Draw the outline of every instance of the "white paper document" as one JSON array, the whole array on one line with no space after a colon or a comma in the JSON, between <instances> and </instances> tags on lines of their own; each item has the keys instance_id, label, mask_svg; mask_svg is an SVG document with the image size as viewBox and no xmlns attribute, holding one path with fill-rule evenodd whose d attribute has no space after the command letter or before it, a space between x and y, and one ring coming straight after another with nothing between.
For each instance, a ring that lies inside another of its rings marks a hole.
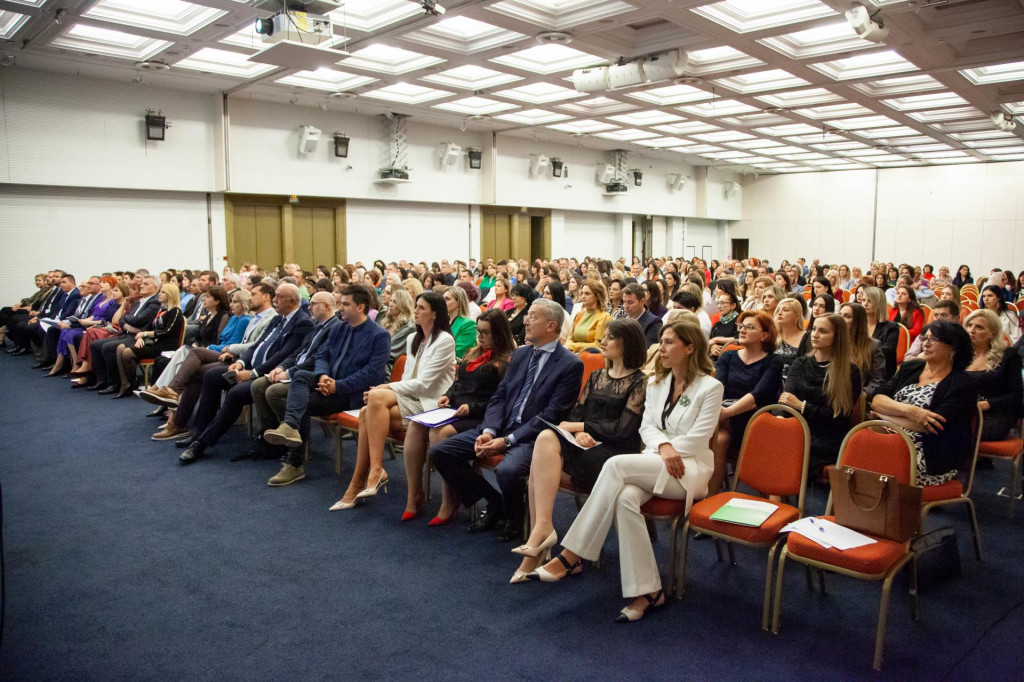
<instances>
[{"instance_id":1,"label":"white paper document","mask_svg":"<svg viewBox=\"0 0 1024 682\"><path fill-rule=\"evenodd\" d=\"M408 419L432 428L449 423L457 419L456 414L457 410L450 408L439 408L411 416Z\"/></svg>"},{"instance_id":2,"label":"white paper document","mask_svg":"<svg viewBox=\"0 0 1024 682\"><path fill-rule=\"evenodd\" d=\"M595 444L592 446L586 447L579 445L575 438L575 435L563 429L557 425L538 417L542 422L550 427L569 443L584 450L588 450L601 444L601 442L595 440Z\"/></svg>"},{"instance_id":3,"label":"white paper document","mask_svg":"<svg viewBox=\"0 0 1024 682\"><path fill-rule=\"evenodd\" d=\"M173 356L175 355L175 351L171 350L167 350L169 351L162 351L161 356L169 359L174 357Z\"/></svg>"},{"instance_id":4,"label":"white paper document","mask_svg":"<svg viewBox=\"0 0 1024 682\"><path fill-rule=\"evenodd\" d=\"M834 548L841 551L863 546L877 542L876 540L866 535L834 523L826 519L813 517L805 517L789 524L783 528L781 532L796 532L810 539L827 548Z\"/></svg>"},{"instance_id":5,"label":"white paper document","mask_svg":"<svg viewBox=\"0 0 1024 682\"><path fill-rule=\"evenodd\" d=\"M357 409L348 410L343 412L343 413L352 417L358 419L361 408L357 408Z\"/></svg>"}]
</instances>

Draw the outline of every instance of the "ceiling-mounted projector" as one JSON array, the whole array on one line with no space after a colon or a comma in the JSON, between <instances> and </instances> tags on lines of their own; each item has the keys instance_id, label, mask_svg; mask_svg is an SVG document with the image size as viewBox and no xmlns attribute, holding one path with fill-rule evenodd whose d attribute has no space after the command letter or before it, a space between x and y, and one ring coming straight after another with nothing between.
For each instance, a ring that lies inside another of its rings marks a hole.
<instances>
[{"instance_id":1,"label":"ceiling-mounted projector","mask_svg":"<svg viewBox=\"0 0 1024 682\"><path fill-rule=\"evenodd\" d=\"M1012 115L1003 113L1002 111L996 111L991 114L990 119L995 126L1001 131L1010 132L1015 129L1016 125Z\"/></svg>"},{"instance_id":2,"label":"ceiling-mounted projector","mask_svg":"<svg viewBox=\"0 0 1024 682\"><path fill-rule=\"evenodd\" d=\"M312 14L301 11L296 11L285 9L268 18L257 18L255 22L255 32L260 35L262 43L271 44L276 44L286 40L309 45L316 45L333 40L332 26L330 18L325 15Z\"/></svg>"},{"instance_id":3,"label":"ceiling-mounted projector","mask_svg":"<svg viewBox=\"0 0 1024 682\"><path fill-rule=\"evenodd\" d=\"M877 43L883 42L887 38L889 30L881 22L877 22L872 19L867 9L863 5L855 4L851 9L845 12L846 19L850 25L855 31L860 38Z\"/></svg>"}]
</instances>

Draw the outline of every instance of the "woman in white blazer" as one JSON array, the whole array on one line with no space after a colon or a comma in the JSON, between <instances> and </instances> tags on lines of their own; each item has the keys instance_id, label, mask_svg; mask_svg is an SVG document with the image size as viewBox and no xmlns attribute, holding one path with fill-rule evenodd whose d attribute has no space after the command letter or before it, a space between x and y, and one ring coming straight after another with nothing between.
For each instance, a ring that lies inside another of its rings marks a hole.
<instances>
[{"instance_id":1,"label":"woman in white blazer","mask_svg":"<svg viewBox=\"0 0 1024 682\"><path fill-rule=\"evenodd\" d=\"M616 622L630 622L642 618L647 608L657 608L665 603L658 567L640 507L653 496L684 500L687 514L694 501L705 497L714 466L713 453L708 444L718 422L724 388L713 376L707 341L699 326L690 321L680 321L663 327L655 374L650 379L640 431L645 447L643 453L614 456L606 462L588 499L563 541L563 553L529 575L530 579L550 582L581 573L581 559L597 560L613 521L616 525L620 548L620 567L623 595L633 601L616 616Z\"/></svg>"},{"instance_id":2,"label":"woman in white blazer","mask_svg":"<svg viewBox=\"0 0 1024 682\"><path fill-rule=\"evenodd\" d=\"M445 393L454 381L456 369L455 341L451 333L446 302L440 294L427 291L417 297L413 315L416 333L408 337L406 362L401 380L370 388L365 395L366 406L360 410L356 465L349 486L341 500L331 507L332 511L354 508L358 499L375 496L380 488L386 488L388 479L383 467L383 453L389 433L399 431L407 426L409 416L437 408L438 399Z\"/></svg>"}]
</instances>

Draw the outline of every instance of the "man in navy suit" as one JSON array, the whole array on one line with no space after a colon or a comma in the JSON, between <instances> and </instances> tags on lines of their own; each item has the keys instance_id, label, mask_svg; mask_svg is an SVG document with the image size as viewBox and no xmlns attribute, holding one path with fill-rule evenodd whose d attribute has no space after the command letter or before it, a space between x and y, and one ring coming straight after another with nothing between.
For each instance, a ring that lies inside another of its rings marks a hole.
<instances>
[{"instance_id":1,"label":"man in navy suit","mask_svg":"<svg viewBox=\"0 0 1024 682\"><path fill-rule=\"evenodd\" d=\"M364 393L372 386L385 382L385 371L390 352L390 336L386 330L367 317L372 299L368 288L362 285L350 285L342 291L341 304L342 322L333 329L328 340L317 353L313 369L294 368L288 373L291 383L284 412L279 427L266 431L264 436L268 443L290 447L281 470L267 482L272 486L284 486L304 478L302 443L309 438L310 416L328 415L362 406Z\"/></svg>"},{"instance_id":2,"label":"man in navy suit","mask_svg":"<svg viewBox=\"0 0 1024 682\"><path fill-rule=\"evenodd\" d=\"M488 403L484 418L480 426L444 441L430 450L434 466L464 504L472 504L483 497L489 502L486 514L469 528L471 533L495 529L501 523L499 539L506 542L521 533L524 510L525 480L529 472L536 436L548 426L542 420L556 424L567 418L581 390L583 363L558 341L565 313L560 305L545 299L536 299L531 306L524 323L528 345L516 350L500 386ZM474 458L488 459L498 455L504 456L495 470L500 489L496 490L471 467Z\"/></svg>"},{"instance_id":3,"label":"man in navy suit","mask_svg":"<svg viewBox=\"0 0 1024 682\"><path fill-rule=\"evenodd\" d=\"M664 322L658 317L647 310L644 304L644 294L642 288L637 283L631 283L622 288L622 302L624 310L628 316L639 323L643 331L647 348L659 341L660 332Z\"/></svg>"},{"instance_id":4,"label":"man in navy suit","mask_svg":"<svg viewBox=\"0 0 1024 682\"><path fill-rule=\"evenodd\" d=\"M78 290L74 276L70 274L64 274L60 280L60 293L52 299L45 314L41 313L39 317L27 326L27 339L39 362L32 368L40 368L46 366L45 345L44 341L46 330L42 325L43 320L49 320L48 324L57 325L52 321L63 319L74 314L81 300L81 292Z\"/></svg>"},{"instance_id":5,"label":"man in navy suit","mask_svg":"<svg viewBox=\"0 0 1024 682\"><path fill-rule=\"evenodd\" d=\"M95 302L100 297L101 285L100 277L94 275L83 285L84 291L80 296L77 306L71 316L80 319L88 317ZM48 371L52 369L57 356L57 348L60 334L63 329L71 328L72 324L65 319L69 316L62 316L60 325L54 325L45 331L45 342L44 357L48 367L43 367Z\"/></svg>"},{"instance_id":6,"label":"man in navy suit","mask_svg":"<svg viewBox=\"0 0 1024 682\"><path fill-rule=\"evenodd\" d=\"M190 441L181 441L187 448L178 459L181 465L190 464L203 456L207 445L200 436L219 413L223 390L235 394L230 404L225 403L225 408L236 412L232 421L223 420L224 430L240 415L242 406L252 401L248 382L273 370L299 348L307 334L314 326L311 317L301 307L301 298L296 285L280 284L275 293L274 306L278 314L266 327L259 341L244 352L241 357L223 373L215 363L202 373L201 397L193 422L192 431L198 436ZM175 424L185 425L191 414L175 414ZM179 413L183 401L179 400Z\"/></svg>"},{"instance_id":7,"label":"man in navy suit","mask_svg":"<svg viewBox=\"0 0 1024 682\"><path fill-rule=\"evenodd\" d=\"M92 364L92 371L99 383L89 388L103 395L119 393L120 381L115 357L119 347L129 343L133 343L137 332L150 330L153 322L160 308L160 303L157 296L159 289L159 281L156 277L144 275L140 284L140 299L121 319L122 334L94 341L91 348Z\"/></svg>"}]
</instances>

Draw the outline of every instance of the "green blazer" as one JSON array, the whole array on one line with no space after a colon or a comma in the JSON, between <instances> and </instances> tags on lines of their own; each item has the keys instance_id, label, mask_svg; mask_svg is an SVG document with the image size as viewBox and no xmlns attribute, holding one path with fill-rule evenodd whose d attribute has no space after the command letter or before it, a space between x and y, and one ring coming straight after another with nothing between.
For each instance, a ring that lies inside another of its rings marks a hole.
<instances>
[{"instance_id":1,"label":"green blazer","mask_svg":"<svg viewBox=\"0 0 1024 682\"><path fill-rule=\"evenodd\" d=\"M466 317L459 316L451 321L451 329L456 345L456 357L461 360L465 353L476 345L476 323L472 320Z\"/></svg>"}]
</instances>

